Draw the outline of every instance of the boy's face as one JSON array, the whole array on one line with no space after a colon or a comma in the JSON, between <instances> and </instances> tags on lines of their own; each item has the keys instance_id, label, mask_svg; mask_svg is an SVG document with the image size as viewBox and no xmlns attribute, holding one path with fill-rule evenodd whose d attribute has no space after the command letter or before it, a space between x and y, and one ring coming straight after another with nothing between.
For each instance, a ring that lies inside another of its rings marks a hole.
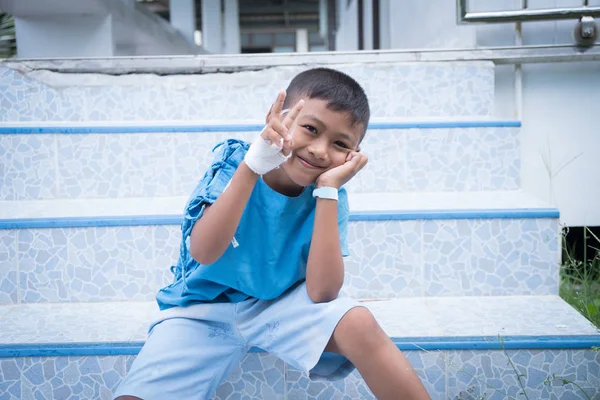
<instances>
[{"instance_id":1,"label":"boy's face","mask_svg":"<svg viewBox=\"0 0 600 400\"><path fill-rule=\"evenodd\" d=\"M305 99L305 104L296 119L290 131L293 137L292 150L292 156L280 167L291 182L288 183L304 187L313 184L319 175L329 170L344 164L348 155L352 151L359 151L359 145L363 135L363 126L359 123L352 125L350 121L348 112L333 111L327 108L328 101L318 99Z\"/></svg>"}]
</instances>

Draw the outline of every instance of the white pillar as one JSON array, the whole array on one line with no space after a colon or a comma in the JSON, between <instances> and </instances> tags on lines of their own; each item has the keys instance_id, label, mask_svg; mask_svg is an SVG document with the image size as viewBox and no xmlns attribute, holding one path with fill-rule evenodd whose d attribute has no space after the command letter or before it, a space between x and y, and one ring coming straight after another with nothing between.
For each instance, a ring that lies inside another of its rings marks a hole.
<instances>
[{"instance_id":1,"label":"white pillar","mask_svg":"<svg viewBox=\"0 0 600 400\"><path fill-rule=\"evenodd\" d=\"M42 17L15 17L15 23L18 57L23 58L58 57L112 57L115 53L115 46L113 38L112 17L108 15L80 15L76 16L68 15L50 15Z\"/></svg>"},{"instance_id":2,"label":"white pillar","mask_svg":"<svg viewBox=\"0 0 600 400\"><path fill-rule=\"evenodd\" d=\"M219 54L223 52L222 25L221 0L202 0L202 40L204 49L211 53Z\"/></svg>"},{"instance_id":3,"label":"white pillar","mask_svg":"<svg viewBox=\"0 0 600 400\"><path fill-rule=\"evenodd\" d=\"M322 38L327 39L328 23L328 11L327 13L328 5L328 0L319 0L319 33Z\"/></svg>"},{"instance_id":4,"label":"white pillar","mask_svg":"<svg viewBox=\"0 0 600 400\"><path fill-rule=\"evenodd\" d=\"M308 35L308 30L306 29L297 29L296 32L296 52L303 53L305 53L309 51Z\"/></svg>"},{"instance_id":5,"label":"white pillar","mask_svg":"<svg viewBox=\"0 0 600 400\"><path fill-rule=\"evenodd\" d=\"M224 9L224 19L225 53L233 54L237 54L241 53L240 35L239 12L238 0L225 0Z\"/></svg>"},{"instance_id":6,"label":"white pillar","mask_svg":"<svg viewBox=\"0 0 600 400\"><path fill-rule=\"evenodd\" d=\"M196 15L195 0L170 0L170 22L181 34L189 44L195 46L194 37L194 33L196 29Z\"/></svg>"},{"instance_id":7,"label":"white pillar","mask_svg":"<svg viewBox=\"0 0 600 400\"><path fill-rule=\"evenodd\" d=\"M373 50L373 5L372 0L363 0L363 33L363 50Z\"/></svg>"},{"instance_id":8,"label":"white pillar","mask_svg":"<svg viewBox=\"0 0 600 400\"><path fill-rule=\"evenodd\" d=\"M390 0L380 0L380 8L379 12L380 24L380 49L391 49L391 43L390 20L391 16L390 5Z\"/></svg>"}]
</instances>

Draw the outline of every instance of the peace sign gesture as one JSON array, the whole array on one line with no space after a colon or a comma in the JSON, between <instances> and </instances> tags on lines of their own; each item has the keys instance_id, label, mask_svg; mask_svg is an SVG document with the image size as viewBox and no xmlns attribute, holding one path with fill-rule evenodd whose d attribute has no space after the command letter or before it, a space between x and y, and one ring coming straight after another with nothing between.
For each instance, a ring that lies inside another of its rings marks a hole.
<instances>
[{"instance_id":1,"label":"peace sign gesture","mask_svg":"<svg viewBox=\"0 0 600 400\"><path fill-rule=\"evenodd\" d=\"M267 125L262 131L261 136L265 141L274 148L278 148L285 156L289 155L292 142L292 137L289 132L292 127L294 122L302 108L304 104L304 100L299 100L297 104L290 111L286 110L282 110L286 97L286 93L283 89L279 93L268 114L266 119Z\"/></svg>"},{"instance_id":2,"label":"peace sign gesture","mask_svg":"<svg viewBox=\"0 0 600 400\"><path fill-rule=\"evenodd\" d=\"M291 111L287 112L282 110L286 95L285 91L281 91L278 95L267 116L266 120L267 124L259 136L253 141L246 154L244 160L247 166L258 175L262 175L278 167L290 157L292 148L292 138L290 132L296 118L304 105L304 101L300 100Z\"/></svg>"}]
</instances>

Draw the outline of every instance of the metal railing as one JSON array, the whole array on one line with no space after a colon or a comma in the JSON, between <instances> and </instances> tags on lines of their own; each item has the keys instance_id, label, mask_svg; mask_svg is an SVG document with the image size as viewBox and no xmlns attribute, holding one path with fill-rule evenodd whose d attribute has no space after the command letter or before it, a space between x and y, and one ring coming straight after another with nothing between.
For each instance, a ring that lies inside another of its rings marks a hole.
<instances>
[{"instance_id":1,"label":"metal railing","mask_svg":"<svg viewBox=\"0 0 600 400\"><path fill-rule=\"evenodd\" d=\"M595 6L589 7L589 0L583 0L583 5L580 7L541 9L529 9L527 6L527 1L524 1L524 7L520 10L515 10L488 12L468 12L468 0L457 0L458 24L471 23L499 23L516 22L535 21L552 20L579 19L583 17L600 17L600 7Z\"/></svg>"}]
</instances>

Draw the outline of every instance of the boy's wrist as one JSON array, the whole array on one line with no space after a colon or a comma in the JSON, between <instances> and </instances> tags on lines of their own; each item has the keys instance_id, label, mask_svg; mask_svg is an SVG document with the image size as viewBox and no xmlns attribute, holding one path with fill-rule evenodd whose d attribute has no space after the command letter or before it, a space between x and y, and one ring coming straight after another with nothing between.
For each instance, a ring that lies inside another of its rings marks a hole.
<instances>
[{"instance_id":1,"label":"boy's wrist","mask_svg":"<svg viewBox=\"0 0 600 400\"><path fill-rule=\"evenodd\" d=\"M327 186L322 186L324 187L317 188L313 190L313 197L318 198L338 201L339 197L338 196L338 189L333 187Z\"/></svg>"},{"instance_id":2,"label":"boy's wrist","mask_svg":"<svg viewBox=\"0 0 600 400\"><path fill-rule=\"evenodd\" d=\"M243 159L238 168L242 168L243 169L248 173L252 175L252 177L256 177L257 179L261 176L258 174L248 166L245 160L244 161Z\"/></svg>"},{"instance_id":3,"label":"boy's wrist","mask_svg":"<svg viewBox=\"0 0 600 400\"><path fill-rule=\"evenodd\" d=\"M338 190L340 189L340 187L342 186L335 182L326 180L322 180L318 179L316 182L316 188L328 187L332 187Z\"/></svg>"}]
</instances>

